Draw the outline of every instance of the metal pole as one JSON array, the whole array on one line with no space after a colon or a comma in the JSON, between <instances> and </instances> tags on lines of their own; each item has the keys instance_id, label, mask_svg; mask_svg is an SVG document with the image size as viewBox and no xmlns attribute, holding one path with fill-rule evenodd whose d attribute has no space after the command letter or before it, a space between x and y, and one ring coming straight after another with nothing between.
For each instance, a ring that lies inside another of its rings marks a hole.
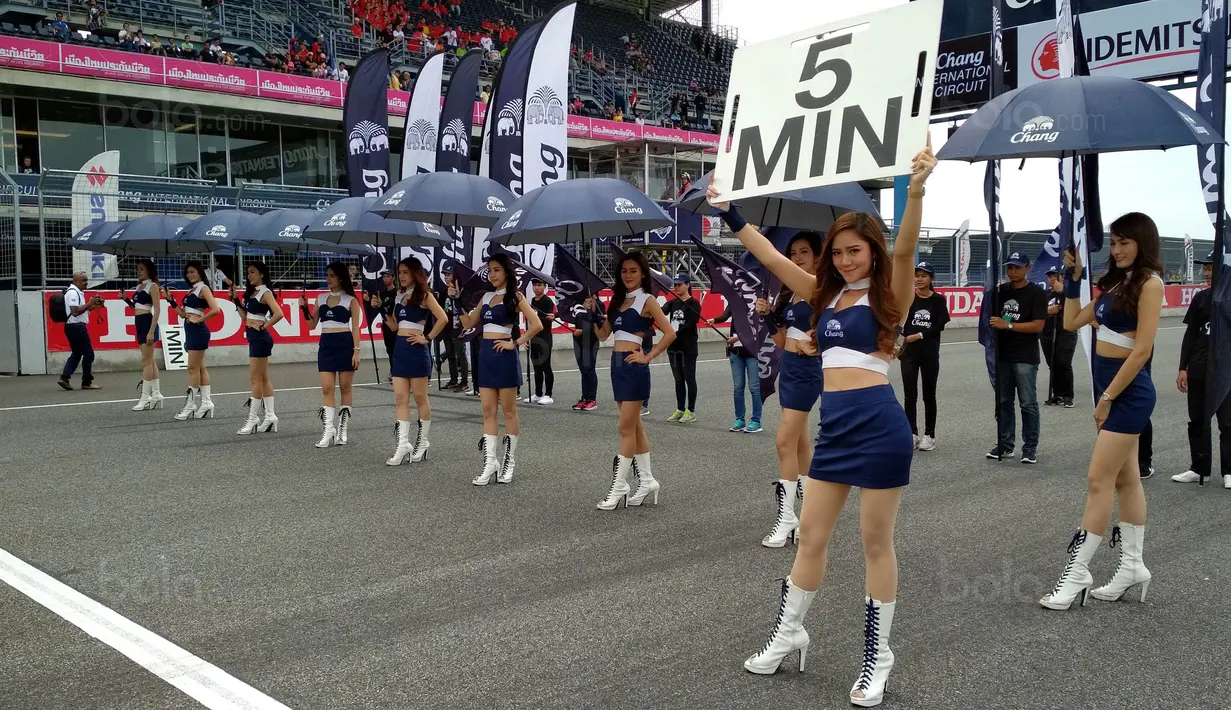
<instances>
[{"instance_id":1,"label":"metal pole","mask_svg":"<svg viewBox=\"0 0 1231 710\"><path fill-rule=\"evenodd\" d=\"M22 243L20 219L20 189L16 182L4 171L0 171L0 177L12 188L13 202L14 236L15 266L15 291L19 292L23 289L22 252Z\"/></svg>"},{"instance_id":2,"label":"metal pole","mask_svg":"<svg viewBox=\"0 0 1231 710\"><path fill-rule=\"evenodd\" d=\"M45 170L40 177L37 188L39 231L40 269L41 274L40 289L47 290L47 270L46 247L43 184L47 174Z\"/></svg>"}]
</instances>

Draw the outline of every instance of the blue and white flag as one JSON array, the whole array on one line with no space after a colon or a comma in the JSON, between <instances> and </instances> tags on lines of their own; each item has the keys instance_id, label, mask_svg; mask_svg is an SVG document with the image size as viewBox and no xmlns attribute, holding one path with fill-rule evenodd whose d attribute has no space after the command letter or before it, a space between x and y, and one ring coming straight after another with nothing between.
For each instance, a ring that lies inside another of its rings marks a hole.
<instances>
[{"instance_id":1,"label":"blue and white flag","mask_svg":"<svg viewBox=\"0 0 1231 710\"><path fill-rule=\"evenodd\" d=\"M1000 239L1003 229L999 200L1001 174L999 161L989 161L985 172L984 195L989 217L988 256L984 295L978 323L978 341L984 348L986 365L990 381L997 392L994 405L997 418L999 416L999 394L996 382L997 339L989 323L995 309L995 300L1000 270ZM991 89L990 98L994 99L1006 91L1005 68L1006 64L1003 28L1003 13L1002 0L992 0L991 65Z\"/></svg>"},{"instance_id":2,"label":"blue and white flag","mask_svg":"<svg viewBox=\"0 0 1231 710\"><path fill-rule=\"evenodd\" d=\"M390 160L387 105L387 91L389 71L388 51L381 49L367 54L360 60L347 84L343 110L344 132L346 136L349 189L351 197L382 195L390 185ZM396 261L395 249L382 249L380 255L365 258L363 268L363 287L365 291L378 291L383 288L380 273Z\"/></svg>"},{"instance_id":3,"label":"blue and white flag","mask_svg":"<svg viewBox=\"0 0 1231 710\"><path fill-rule=\"evenodd\" d=\"M482 50L473 50L466 54L452 72L440 116L435 149L435 171L442 172L471 173L471 138L473 126L474 98L477 91L482 60ZM453 246L439 249L432 272L434 277L439 277L439 265L443 257L461 260L466 252L466 240L469 230L462 228L447 229L453 239Z\"/></svg>"}]
</instances>

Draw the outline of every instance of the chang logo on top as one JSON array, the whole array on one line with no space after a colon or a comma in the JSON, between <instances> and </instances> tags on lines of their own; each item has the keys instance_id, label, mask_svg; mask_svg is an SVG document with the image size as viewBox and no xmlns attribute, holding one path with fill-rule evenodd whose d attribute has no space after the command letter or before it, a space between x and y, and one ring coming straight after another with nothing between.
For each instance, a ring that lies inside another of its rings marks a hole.
<instances>
[{"instance_id":1,"label":"chang logo on top","mask_svg":"<svg viewBox=\"0 0 1231 710\"><path fill-rule=\"evenodd\" d=\"M620 197L614 199L614 206L616 214L643 214L643 209L637 206L630 200L626 198Z\"/></svg>"},{"instance_id":2,"label":"chang logo on top","mask_svg":"<svg viewBox=\"0 0 1231 710\"><path fill-rule=\"evenodd\" d=\"M346 212L334 214L322 225L326 227L345 227L347 224L347 217Z\"/></svg>"},{"instance_id":3,"label":"chang logo on top","mask_svg":"<svg viewBox=\"0 0 1231 710\"><path fill-rule=\"evenodd\" d=\"M824 332L825 337L830 338L843 338L844 336L841 323L836 319L831 319L826 324Z\"/></svg>"},{"instance_id":4,"label":"chang logo on top","mask_svg":"<svg viewBox=\"0 0 1231 710\"><path fill-rule=\"evenodd\" d=\"M912 325L924 328L930 328L932 323L932 318L929 310L921 309L916 312L912 321Z\"/></svg>"},{"instance_id":5,"label":"chang logo on top","mask_svg":"<svg viewBox=\"0 0 1231 710\"><path fill-rule=\"evenodd\" d=\"M1005 301L1002 307L1002 319L1007 322L1014 322L1020 319L1020 305L1016 299L1010 299Z\"/></svg>"},{"instance_id":6,"label":"chang logo on top","mask_svg":"<svg viewBox=\"0 0 1231 710\"><path fill-rule=\"evenodd\" d=\"M1054 130L1055 122L1053 118L1046 116L1039 116L1024 122L1022 130L1012 135L1009 141L1014 144L1041 142L1053 143L1059 138L1059 131Z\"/></svg>"}]
</instances>

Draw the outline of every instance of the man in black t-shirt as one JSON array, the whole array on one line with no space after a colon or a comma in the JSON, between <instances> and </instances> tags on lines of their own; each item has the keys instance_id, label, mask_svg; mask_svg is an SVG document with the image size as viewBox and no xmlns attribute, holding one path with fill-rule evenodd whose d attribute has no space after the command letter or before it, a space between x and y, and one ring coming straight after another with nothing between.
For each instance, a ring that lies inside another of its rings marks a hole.
<instances>
[{"instance_id":1,"label":"man in black t-shirt","mask_svg":"<svg viewBox=\"0 0 1231 710\"><path fill-rule=\"evenodd\" d=\"M394 304L398 289L393 272L389 270L382 270L381 275L381 287L379 292L368 293L366 311L369 321L379 321L385 349L391 364L398 331L390 329L383 314L393 312ZM390 376L388 382L393 381Z\"/></svg>"},{"instance_id":2,"label":"man in black t-shirt","mask_svg":"<svg viewBox=\"0 0 1231 710\"><path fill-rule=\"evenodd\" d=\"M1049 368L1050 394L1044 405L1062 405L1067 408L1073 408L1074 388L1072 361L1078 340L1078 333L1065 330L1063 326L1063 311L1064 303L1063 282L1064 272L1055 266L1047 271L1047 278L1050 289L1047 293L1047 318L1041 338L1042 351Z\"/></svg>"},{"instance_id":3,"label":"man in black t-shirt","mask_svg":"<svg viewBox=\"0 0 1231 710\"><path fill-rule=\"evenodd\" d=\"M1019 403L1022 416L1022 463L1037 463L1037 452L1040 430L1040 422L1037 398L1037 374L1040 361L1040 335L1047 319L1047 293L1027 279L1029 260L1023 252L1013 252L1005 263L1009 283L1002 284L997 290L990 321L997 338L996 382L999 400L998 442L987 454L988 459L999 460L1012 457L1015 447L1015 417L1013 408L1015 395Z\"/></svg>"},{"instance_id":4,"label":"man in black t-shirt","mask_svg":"<svg viewBox=\"0 0 1231 710\"><path fill-rule=\"evenodd\" d=\"M1212 451L1210 413L1205 410L1213 289L1207 288L1194 295L1184 319L1186 326L1181 348L1177 388L1187 394L1189 418L1188 429L1191 463L1188 471L1172 476L1172 480L1178 482L1194 482L1211 475ZM1215 411L1219 429L1221 469L1224 487L1231 490L1231 397L1227 397ZM1215 256L1212 251L1204 260L1194 259L1195 263L1203 264L1204 277L1207 287L1212 283Z\"/></svg>"},{"instance_id":5,"label":"man in black t-shirt","mask_svg":"<svg viewBox=\"0 0 1231 710\"><path fill-rule=\"evenodd\" d=\"M674 278L672 292L676 297L663 307L664 314L669 320L676 335L667 352L675 383L676 409L668 419L669 422L691 423L696 421L695 413L697 394L696 368L698 357L698 327L701 305L691 292L691 278L688 273L682 272Z\"/></svg>"},{"instance_id":6,"label":"man in black t-shirt","mask_svg":"<svg viewBox=\"0 0 1231 710\"><path fill-rule=\"evenodd\" d=\"M526 398L527 402L545 405L554 403L552 396L554 384L554 375L551 364L552 344L552 328L556 319L556 305L554 300L545 293L546 283L534 278L532 284L534 296L529 303L541 320L544 328L530 341L530 351L535 383L534 393Z\"/></svg>"}]
</instances>

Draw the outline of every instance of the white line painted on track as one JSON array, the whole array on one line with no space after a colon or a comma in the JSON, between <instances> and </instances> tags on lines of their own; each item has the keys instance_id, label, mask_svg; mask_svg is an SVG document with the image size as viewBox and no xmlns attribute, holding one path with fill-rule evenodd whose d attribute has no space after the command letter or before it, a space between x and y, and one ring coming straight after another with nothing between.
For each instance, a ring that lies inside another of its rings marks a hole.
<instances>
[{"instance_id":1,"label":"white line painted on track","mask_svg":"<svg viewBox=\"0 0 1231 710\"><path fill-rule=\"evenodd\" d=\"M0 579L31 599L127 657L147 670L212 710L290 710L287 706L271 698L207 662L38 570L0 548Z\"/></svg>"},{"instance_id":2,"label":"white line painted on track","mask_svg":"<svg viewBox=\"0 0 1231 710\"><path fill-rule=\"evenodd\" d=\"M133 403L138 402L136 398L126 399L100 400L5 407L0 407L0 412L31 410L54 408ZM319 386L282 388L274 389L275 393L319 390ZM212 397L241 396L250 396L250 391L237 391L233 392L212 393ZM947 347L979 344L976 340L950 342L942 342L940 347ZM698 364L727 363L727 357L714 359L698 360ZM383 383L355 383L353 387L375 387L388 386ZM553 369L554 374L579 373L579 369ZM1185 330L1186 326L1159 327L1159 330ZM669 362L650 363L650 367L662 367L669 366ZM611 370L609 366L598 366L595 371L604 371ZM178 397L167 397L169 401Z\"/></svg>"}]
</instances>

